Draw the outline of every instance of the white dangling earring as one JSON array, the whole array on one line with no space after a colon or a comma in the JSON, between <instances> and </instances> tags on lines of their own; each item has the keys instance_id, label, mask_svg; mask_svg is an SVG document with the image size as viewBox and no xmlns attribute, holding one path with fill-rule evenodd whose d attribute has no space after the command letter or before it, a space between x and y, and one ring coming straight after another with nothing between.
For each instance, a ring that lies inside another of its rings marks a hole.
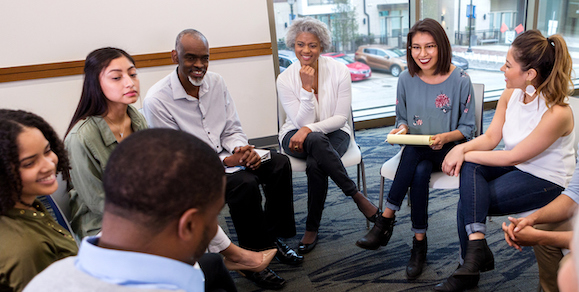
<instances>
[{"instance_id":1,"label":"white dangling earring","mask_svg":"<svg viewBox=\"0 0 579 292\"><path fill-rule=\"evenodd\" d=\"M530 95L528 96L533 96L536 92L536 88L532 85L530 81L527 81L528 85L527 85L525 90L526 94Z\"/></svg>"}]
</instances>

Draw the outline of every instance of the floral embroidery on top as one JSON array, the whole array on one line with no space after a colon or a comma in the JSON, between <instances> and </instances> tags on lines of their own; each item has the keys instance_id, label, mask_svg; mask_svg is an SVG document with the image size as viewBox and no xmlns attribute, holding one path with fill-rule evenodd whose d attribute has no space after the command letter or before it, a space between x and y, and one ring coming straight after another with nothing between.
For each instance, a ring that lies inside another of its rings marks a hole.
<instances>
[{"instance_id":1,"label":"floral embroidery on top","mask_svg":"<svg viewBox=\"0 0 579 292\"><path fill-rule=\"evenodd\" d=\"M413 125L416 126L420 126L424 123L423 122L418 115L414 115L413 121L414 119Z\"/></svg>"},{"instance_id":2,"label":"floral embroidery on top","mask_svg":"<svg viewBox=\"0 0 579 292\"><path fill-rule=\"evenodd\" d=\"M446 94L442 93L438 95L435 100L435 104L436 108L440 108L444 113L446 113L450 111L450 99Z\"/></svg>"},{"instance_id":3,"label":"floral embroidery on top","mask_svg":"<svg viewBox=\"0 0 579 292\"><path fill-rule=\"evenodd\" d=\"M469 94L467 99L464 105L465 109L464 108L464 113L468 113L468 106L470 102L471 98L471 95Z\"/></svg>"}]
</instances>

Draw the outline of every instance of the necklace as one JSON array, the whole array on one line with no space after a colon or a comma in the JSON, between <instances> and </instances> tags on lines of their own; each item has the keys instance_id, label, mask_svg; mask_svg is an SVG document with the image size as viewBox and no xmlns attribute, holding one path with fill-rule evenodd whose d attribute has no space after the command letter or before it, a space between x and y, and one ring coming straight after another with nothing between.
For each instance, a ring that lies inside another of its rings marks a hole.
<instances>
[{"instance_id":1,"label":"necklace","mask_svg":"<svg viewBox=\"0 0 579 292\"><path fill-rule=\"evenodd\" d=\"M104 118L106 119L113 125L117 127L119 132L120 137L123 138L124 136L124 124L126 119L126 115L125 117L124 115L123 120L121 123L121 125L116 125L115 122L114 124L110 118L106 117Z\"/></svg>"},{"instance_id":2,"label":"necklace","mask_svg":"<svg viewBox=\"0 0 579 292\"><path fill-rule=\"evenodd\" d=\"M20 203L25 206L31 208L35 209L34 205L23 202L22 199L19 199L19 203Z\"/></svg>"}]
</instances>

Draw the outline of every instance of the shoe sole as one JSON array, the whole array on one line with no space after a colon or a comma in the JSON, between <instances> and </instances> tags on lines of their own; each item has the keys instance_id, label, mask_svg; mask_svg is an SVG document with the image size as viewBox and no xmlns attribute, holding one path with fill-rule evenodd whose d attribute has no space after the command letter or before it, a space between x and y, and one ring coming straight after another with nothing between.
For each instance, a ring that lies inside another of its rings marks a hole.
<instances>
[{"instance_id":1,"label":"shoe sole","mask_svg":"<svg viewBox=\"0 0 579 292\"><path fill-rule=\"evenodd\" d=\"M357 243L356 242L356 246L357 246L363 249L370 250L377 250L377 249L381 247L379 246L386 246L381 244L380 245L374 248L374 247L363 246Z\"/></svg>"},{"instance_id":2,"label":"shoe sole","mask_svg":"<svg viewBox=\"0 0 579 292\"><path fill-rule=\"evenodd\" d=\"M494 270L494 260L483 265L478 272L480 273L489 271ZM458 268L457 271L455 271L454 275L459 276L472 276L476 274L470 273L465 273L459 272Z\"/></svg>"},{"instance_id":3,"label":"shoe sole","mask_svg":"<svg viewBox=\"0 0 579 292\"><path fill-rule=\"evenodd\" d=\"M406 276L407 280L415 280L419 278L423 271L421 271L418 275L414 276L410 276L406 271Z\"/></svg>"}]
</instances>

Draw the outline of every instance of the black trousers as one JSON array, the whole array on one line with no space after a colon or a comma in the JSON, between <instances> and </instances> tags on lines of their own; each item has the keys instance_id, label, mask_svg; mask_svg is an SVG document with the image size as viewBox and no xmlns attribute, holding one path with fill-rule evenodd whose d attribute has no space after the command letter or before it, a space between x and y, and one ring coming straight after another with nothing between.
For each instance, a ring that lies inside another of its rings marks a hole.
<instances>
[{"instance_id":1,"label":"black trousers","mask_svg":"<svg viewBox=\"0 0 579 292\"><path fill-rule=\"evenodd\" d=\"M231 277L229 272L225 266L222 259L220 255L215 253L205 253L198 261L199 265L204 274L205 278L205 292L237 292L236 287Z\"/></svg>"},{"instance_id":2,"label":"black trousers","mask_svg":"<svg viewBox=\"0 0 579 292\"><path fill-rule=\"evenodd\" d=\"M254 250L260 250L273 247L276 237L289 238L295 236L296 232L293 203L292 171L289 159L284 155L272 151L270 160L265 162L256 170L246 169L227 175L226 196L226 202L229 207L230 213L238 238L239 246ZM259 185L263 186L265 202L262 207L262 197Z\"/></svg>"},{"instance_id":3,"label":"black trousers","mask_svg":"<svg viewBox=\"0 0 579 292\"><path fill-rule=\"evenodd\" d=\"M337 186L341 188L345 195L350 196L354 195L359 191L356 185L349 177L346 170L341 162L341 158L347 150L350 142L350 137L345 131L339 130L326 134L315 132L309 133L303 144L304 151L300 153L292 152L289 148L289 144L291 137L299 130L292 130L285 135L282 142L282 147L287 154L297 158L306 159L306 169L308 184L308 215L306 221L306 231L318 231L327 195L328 187L328 177L331 177Z\"/></svg>"}]
</instances>

